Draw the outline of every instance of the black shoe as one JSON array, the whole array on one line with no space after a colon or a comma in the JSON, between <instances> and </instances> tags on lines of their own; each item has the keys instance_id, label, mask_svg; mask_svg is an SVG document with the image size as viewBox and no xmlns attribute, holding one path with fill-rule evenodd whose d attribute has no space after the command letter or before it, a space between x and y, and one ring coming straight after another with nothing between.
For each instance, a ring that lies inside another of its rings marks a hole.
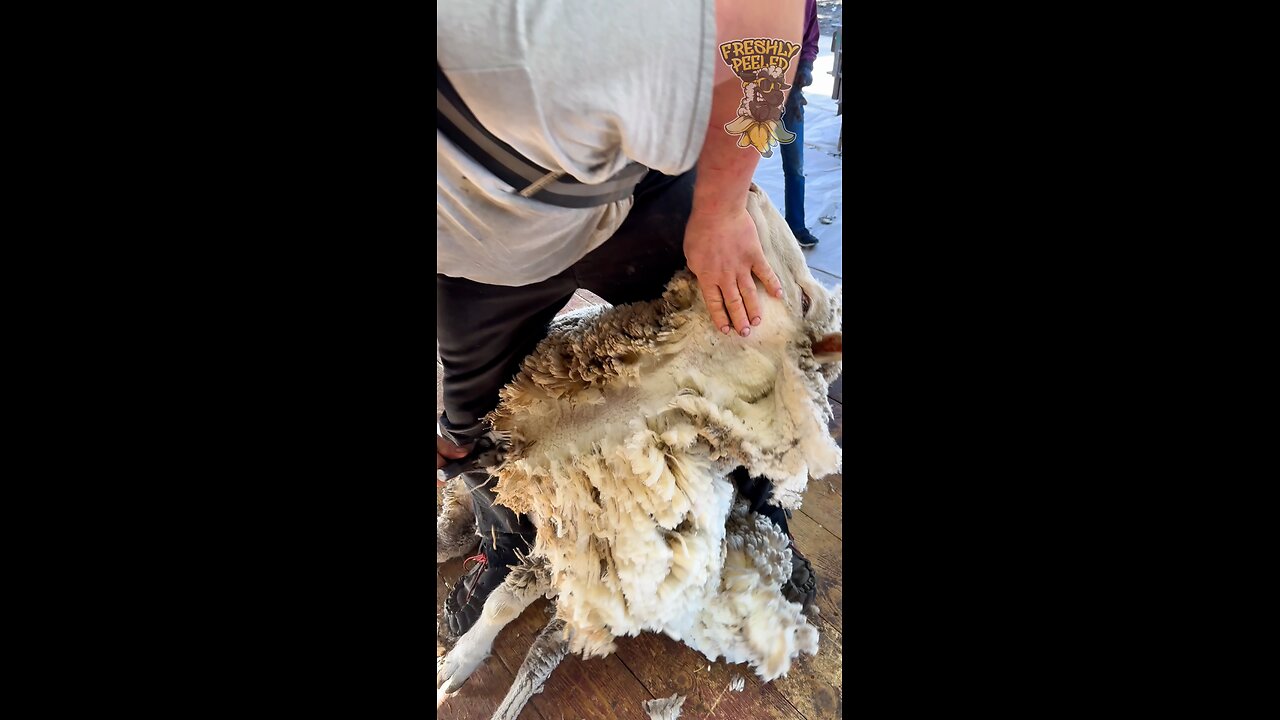
<instances>
[{"instance_id":1,"label":"black shoe","mask_svg":"<svg viewBox=\"0 0 1280 720\"><path fill-rule=\"evenodd\" d=\"M810 248L816 246L819 241L807 228L803 228L798 232L794 233L801 248Z\"/></svg>"},{"instance_id":2,"label":"black shoe","mask_svg":"<svg viewBox=\"0 0 1280 720\"><path fill-rule=\"evenodd\" d=\"M527 549L524 539L520 535L506 534L496 534L498 546L494 547L492 537L481 537L480 554L467 558L464 562L464 574L446 596L444 618L449 631L455 639L468 631L479 618L485 602L489 596L505 579L510 572L511 566L521 562L515 551L517 547ZM475 562L468 570L466 565Z\"/></svg>"}]
</instances>

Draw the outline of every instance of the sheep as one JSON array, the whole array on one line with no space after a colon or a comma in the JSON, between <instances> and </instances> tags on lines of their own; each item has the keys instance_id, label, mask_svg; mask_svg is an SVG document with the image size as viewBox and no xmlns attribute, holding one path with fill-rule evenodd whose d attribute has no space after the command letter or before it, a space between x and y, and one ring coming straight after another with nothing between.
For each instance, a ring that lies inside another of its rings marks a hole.
<instances>
[{"instance_id":1,"label":"sheep","mask_svg":"<svg viewBox=\"0 0 1280 720\"><path fill-rule=\"evenodd\" d=\"M607 308L586 308L554 320L547 337L524 361L518 376L501 391L499 406L486 418L504 442L505 457L495 470L497 502L528 515L539 532L531 552L487 600L478 621L437 664L437 708L485 659L499 630L540 596L555 597L555 618L522 668L499 717L514 717L554 667L566 650L590 659L612 653L615 638L647 631L667 633L713 659L748 663L764 682L782 676L801 653L817 653L817 631L798 604L787 601L779 588L792 571L788 537L737 499L729 475L738 467L773 481L772 504L796 510L809 480L840 471L839 449L826 430L832 412L825 392L841 368L841 298L815 281L784 219L754 184L746 202L766 256L784 286L783 298L762 297L766 320L747 337L726 337L713 326L692 273L677 272L659 300Z\"/></svg>"}]
</instances>

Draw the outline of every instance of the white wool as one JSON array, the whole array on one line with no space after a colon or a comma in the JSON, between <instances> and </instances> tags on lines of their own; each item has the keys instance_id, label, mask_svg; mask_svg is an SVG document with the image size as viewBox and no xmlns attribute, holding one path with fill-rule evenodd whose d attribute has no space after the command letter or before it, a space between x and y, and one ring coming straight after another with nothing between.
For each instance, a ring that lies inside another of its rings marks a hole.
<instances>
[{"instance_id":1,"label":"white wool","mask_svg":"<svg viewBox=\"0 0 1280 720\"><path fill-rule=\"evenodd\" d=\"M834 376L831 365L820 366L809 347L817 335L839 330L839 301L814 280L780 214L754 187L747 206L762 233L762 247L785 287L782 300L761 293L766 321L747 338L727 337L715 330L688 273L677 275L668 288L668 316L651 317L656 304L587 310L560 319L504 395L493 426L513 439L506 460L498 470L498 500L530 515L539 530L533 553L546 561L557 596L557 616L567 624L571 650L589 656L612 653L614 637L661 631L714 659L749 663L766 682L785 673L799 653L817 653L817 631L779 589L792 570L787 538L765 518L747 514L728 476L738 465L775 483L774 503L797 509L809 479L839 470L839 450L825 428L831 414L825 386ZM801 312L801 289L812 299L809 314Z\"/></svg>"},{"instance_id":2,"label":"white wool","mask_svg":"<svg viewBox=\"0 0 1280 720\"><path fill-rule=\"evenodd\" d=\"M642 705L651 720L678 720L686 696L675 694L669 697L651 700L643 702Z\"/></svg>"}]
</instances>

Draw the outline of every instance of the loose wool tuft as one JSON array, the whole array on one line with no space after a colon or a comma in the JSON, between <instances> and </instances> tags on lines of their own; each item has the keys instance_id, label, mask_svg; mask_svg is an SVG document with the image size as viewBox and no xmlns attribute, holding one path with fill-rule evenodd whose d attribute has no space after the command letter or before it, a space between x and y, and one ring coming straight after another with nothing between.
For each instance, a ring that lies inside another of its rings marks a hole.
<instances>
[{"instance_id":1,"label":"loose wool tuft","mask_svg":"<svg viewBox=\"0 0 1280 720\"><path fill-rule=\"evenodd\" d=\"M768 259L783 284L784 298L771 298L760 289L764 320L747 338L723 335L713 327L692 274L677 273L659 300L609 308L588 308L556 319L548 336L525 361L488 420L510 443L497 475L497 501L532 518L539 531L532 555L547 564L571 650L589 657L612 653L615 638L649 631L665 633L714 659L749 663L766 682L785 673L799 653L817 653L817 631L779 589L792 570L787 538L765 518L747 512L728 476L738 466L774 482L774 504L797 509L808 482L839 470L839 450L826 429L832 413L826 393L841 364L813 350L819 338L840 331L840 298L814 280L791 233L766 196L753 186L747 202ZM802 291L810 298L808 312L803 311Z\"/></svg>"},{"instance_id":2,"label":"loose wool tuft","mask_svg":"<svg viewBox=\"0 0 1280 720\"><path fill-rule=\"evenodd\" d=\"M470 499L466 494L465 487L460 479L456 482L445 483L442 499L442 505L437 517L437 564L470 553L479 543Z\"/></svg>"}]
</instances>

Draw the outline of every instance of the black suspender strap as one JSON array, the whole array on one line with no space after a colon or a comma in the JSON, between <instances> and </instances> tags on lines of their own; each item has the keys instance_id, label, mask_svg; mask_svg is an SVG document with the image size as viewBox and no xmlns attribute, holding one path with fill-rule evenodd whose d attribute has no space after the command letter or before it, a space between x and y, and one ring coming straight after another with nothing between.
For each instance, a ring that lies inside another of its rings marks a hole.
<instances>
[{"instance_id":1,"label":"black suspender strap","mask_svg":"<svg viewBox=\"0 0 1280 720\"><path fill-rule=\"evenodd\" d=\"M467 107L437 63L437 127L447 138L500 179L518 190L520 195L561 207L580 208L597 206L627 198L649 170L639 163L631 163L609 179L599 184L583 184L561 172L552 172L530 161L484 128Z\"/></svg>"}]
</instances>

